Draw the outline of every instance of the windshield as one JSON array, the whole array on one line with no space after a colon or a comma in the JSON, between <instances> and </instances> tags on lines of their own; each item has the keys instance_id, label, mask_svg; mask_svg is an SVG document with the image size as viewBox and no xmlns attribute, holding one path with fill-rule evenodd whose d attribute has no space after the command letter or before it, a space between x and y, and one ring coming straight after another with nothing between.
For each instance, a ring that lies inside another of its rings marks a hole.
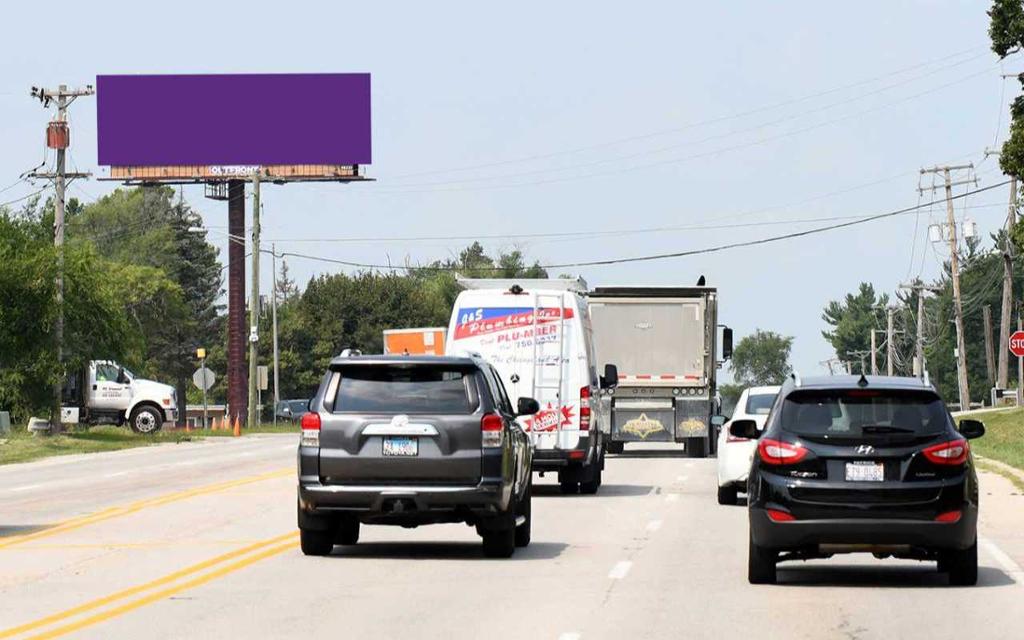
<instances>
[{"instance_id":1,"label":"windshield","mask_svg":"<svg viewBox=\"0 0 1024 640\"><path fill-rule=\"evenodd\" d=\"M932 392L855 389L849 390L811 391L794 393L787 397L783 405L781 414L782 428L789 432L807 436L852 437L899 434L914 435L929 435L943 432L947 427L947 417L943 402Z\"/></svg>"},{"instance_id":2,"label":"windshield","mask_svg":"<svg viewBox=\"0 0 1024 640\"><path fill-rule=\"evenodd\" d=\"M393 366L389 367L351 367L342 371L334 406L335 412L386 413L450 413L459 414L472 413L475 408L470 390L472 376L470 371L448 367L430 366L402 367Z\"/></svg>"},{"instance_id":3,"label":"windshield","mask_svg":"<svg viewBox=\"0 0 1024 640\"><path fill-rule=\"evenodd\" d=\"M769 412L778 394L755 394L748 397L745 409L745 413L749 415L767 415Z\"/></svg>"}]
</instances>

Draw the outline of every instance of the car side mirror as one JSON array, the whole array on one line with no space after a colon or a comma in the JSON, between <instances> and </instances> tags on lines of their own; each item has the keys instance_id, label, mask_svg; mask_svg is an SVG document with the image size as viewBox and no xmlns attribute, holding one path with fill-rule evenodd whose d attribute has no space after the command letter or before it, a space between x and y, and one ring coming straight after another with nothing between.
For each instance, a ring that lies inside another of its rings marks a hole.
<instances>
[{"instance_id":1,"label":"car side mirror","mask_svg":"<svg viewBox=\"0 0 1024 640\"><path fill-rule=\"evenodd\" d=\"M725 416L721 415L713 415L711 418L711 425L717 427L721 427L726 421Z\"/></svg>"},{"instance_id":2,"label":"car side mirror","mask_svg":"<svg viewBox=\"0 0 1024 640\"><path fill-rule=\"evenodd\" d=\"M617 386L619 377L618 374L617 366L613 364L605 364L604 373L600 380L600 385L601 389L609 389Z\"/></svg>"},{"instance_id":3,"label":"car side mirror","mask_svg":"<svg viewBox=\"0 0 1024 640\"><path fill-rule=\"evenodd\" d=\"M124 367L120 367L118 371L117 379L117 383L122 384L127 384L127 378L125 372Z\"/></svg>"},{"instance_id":4,"label":"car side mirror","mask_svg":"<svg viewBox=\"0 0 1024 640\"><path fill-rule=\"evenodd\" d=\"M521 416L536 415L540 410L540 406L538 401L532 398L526 397L519 397L517 404L517 415Z\"/></svg>"},{"instance_id":5,"label":"car side mirror","mask_svg":"<svg viewBox=\"0 0 1024 640\"><path fill-rule=\"evenodd\" d=\"M972 419L962 419L959 424L959 432L967 439L973 439L981 437L985 434L985 429L984 425L981 421Z\"/></svg>"},{"instance_id":6,"label":"car side mirror","mask_svg":"<svg viewBox=\"0 0 1024 640\"><path fill-rule=\"evenodd\" d=\"M741 419L731 423L729 430L730 435L738 438L753 439L757 439L759 436L757 425L754 420Z\"/></svg>"}]
</instances>

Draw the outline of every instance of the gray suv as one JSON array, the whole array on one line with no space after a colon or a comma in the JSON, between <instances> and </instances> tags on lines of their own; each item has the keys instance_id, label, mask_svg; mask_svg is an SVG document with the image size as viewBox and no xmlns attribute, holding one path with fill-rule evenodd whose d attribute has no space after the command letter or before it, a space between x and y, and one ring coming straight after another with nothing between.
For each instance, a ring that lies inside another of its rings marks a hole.
<instances>
[{"instance_id":1,"label":"gray suv","mask_svg":"<svg viewBox=\"0 0 1024 640\"><path fill-rule=\"evenodd\" d=\"M298 454L298 520L302 551L307 555L329 555L335 544L356 545L361 524L381 524L411 527L432 523L463 522L474 526L482 537L485 556L506 557L530 542L532 449L528 437L516 422L516 416L537 413L537 401L522 397L514 409L494 368L479 358L420 356L343 356L333 360L301 422L302 434Z\"/></svg>"}]
</instances>

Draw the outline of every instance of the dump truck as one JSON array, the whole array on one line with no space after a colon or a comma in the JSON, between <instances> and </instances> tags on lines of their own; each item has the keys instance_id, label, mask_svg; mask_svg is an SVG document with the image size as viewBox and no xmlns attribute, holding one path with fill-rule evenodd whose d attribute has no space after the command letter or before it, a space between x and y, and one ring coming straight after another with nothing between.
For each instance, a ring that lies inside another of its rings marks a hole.
<instances>
[{"instance_id":1,"label":"dump truck","mask_svg":"<svg viewBox=\"0 0 1024 640\"><path fill-rule=\"evenodd\" d=\"M601 391L602 417L606 445L610 453L621 453L626 443L649 442L684 442L687 457L704 457L714 452L720 402L716 384L718 357L717 290L712 287L646 287L617 286L596 288L588 295L597 361L617 363L619 385ZM732 331L725 327L722 342L722 359L732 356Z\"/></svg>"}]
</instances>

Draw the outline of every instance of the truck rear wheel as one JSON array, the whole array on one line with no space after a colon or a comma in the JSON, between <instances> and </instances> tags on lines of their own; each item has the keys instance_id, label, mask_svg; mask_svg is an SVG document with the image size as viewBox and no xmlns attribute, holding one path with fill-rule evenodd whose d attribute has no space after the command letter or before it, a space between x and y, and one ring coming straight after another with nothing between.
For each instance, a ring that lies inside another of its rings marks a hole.
<instances>
[{"instance_id":1,"label":"truck rear wheel","mask_svg":"<svg viewBox=\"0 0 1024 640\"><path fill-rule=\"evenodd\" d=\"M619 454L623 453L624 449L624 442L611 442L611 441L607 443L607 452L614 454Z\"/></svg>"},{"instance_id":2,"label":"truck rear wheel","mask_svg":"<svg viewBox=\"0 0 1024 640\"><path fill-rule=\"evenodd\" d=\"M603 454L599 459L595 460L589 467L585 467L584 471L588 479L580 482L579 488L580 494L591 495L596 494L602 483Z\"/></svg>"},{"instance_id":3,"label":"truck rear wheel","mask_svg":"<svg viewBox=\"0 0 1024 640\"><path fill-rule=\"evenodd\" d=\"M707 448L705 438L687 438L685 444L685 455L689 458L704 458L707 454Z\"/></svg>"},{"instance_id":4,"label":"truck rear wheel","mask_svg":"<svg viewBox=\"0 0 1024 640\"><path fill-rule=\"evenodd\" d=\"M143 405L135 408L131 413L129 420L129 424L132 430L141 434L151 434L157 432L162 427L163 417L158 409L147 405Z\"/></svg>"}]
</instances>

